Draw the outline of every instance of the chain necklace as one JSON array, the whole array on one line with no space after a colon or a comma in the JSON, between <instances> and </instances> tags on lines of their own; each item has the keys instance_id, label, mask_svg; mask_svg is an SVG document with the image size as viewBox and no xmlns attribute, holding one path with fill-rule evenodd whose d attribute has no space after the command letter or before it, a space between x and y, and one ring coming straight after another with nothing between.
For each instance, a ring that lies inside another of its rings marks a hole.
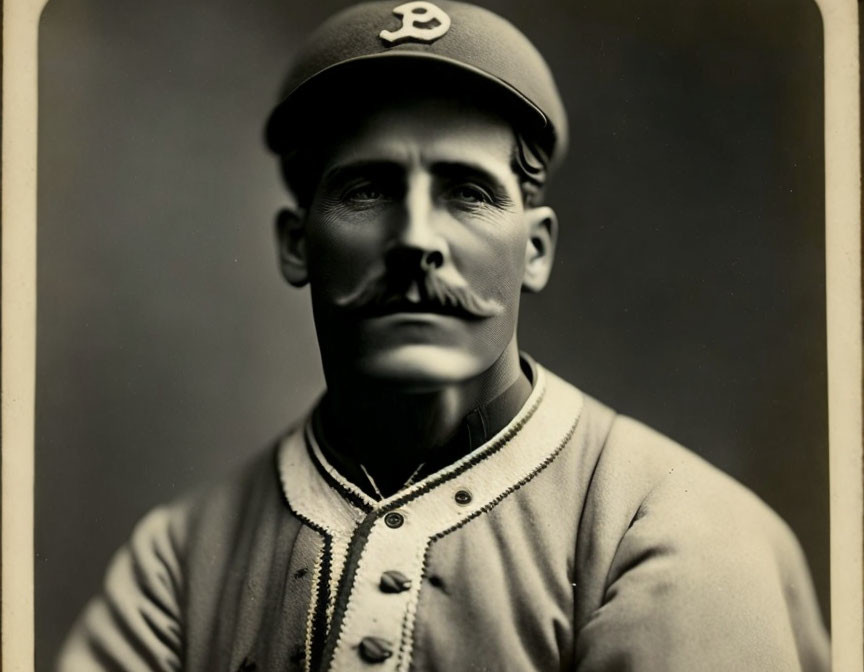
<instances>
[{"instance_id":1,"label":"chain necklace","mask_svg":"<svg viewBox=\"0 0 864 672\"><path fill-rule=\"evenodd\" d=\"M385 497L381 491L370 473L362 463L358 464L372 487L379 500L385 499ZM425 462L419 464L409 477L397 490L397 492L406 488L413 484L416 478L425 465Z\"/></svg>"}]
</instances>

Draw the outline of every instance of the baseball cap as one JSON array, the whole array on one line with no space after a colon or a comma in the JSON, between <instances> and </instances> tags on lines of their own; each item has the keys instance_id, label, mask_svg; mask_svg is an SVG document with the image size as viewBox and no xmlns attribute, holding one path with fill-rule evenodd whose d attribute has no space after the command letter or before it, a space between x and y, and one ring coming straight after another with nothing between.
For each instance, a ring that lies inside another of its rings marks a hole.
<instances>
[{"instance_id":1,"label":"baseball cap","mask_svg":"<svg viewBox=\"0 0 864 672\"><path fill-rule=\"evenodd\" d=\"M398 0L375 0L350 7L330 17L301 46L286 80L281 101L270 114L265 131L267 145L276 153L283 153L304 131L303 116L348 76L353 82L368 81L397 63L402 73L411 73L415 82L434 77L438 90L445 89L451 76L476 84L479 91L496 92L495 103L508 108L500 110L517 120L520 131L531 135L552 167L561 161L567 146L567 117L555 81L543 57L527 38L507 20L482 7L450 0L417 0L401 4ZM399 79L387 78L395 89L400 85Z\"/></svg>"}]
</instances>

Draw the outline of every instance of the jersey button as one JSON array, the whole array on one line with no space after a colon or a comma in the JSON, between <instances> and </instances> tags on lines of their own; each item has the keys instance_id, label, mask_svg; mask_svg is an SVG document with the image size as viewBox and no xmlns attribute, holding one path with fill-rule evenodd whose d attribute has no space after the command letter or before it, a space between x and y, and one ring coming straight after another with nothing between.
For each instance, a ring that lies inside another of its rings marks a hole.
<instances>
[{"instance_id":1,"label":"jersey button","mask_svg":"<svg viewBox=\"0 0 864 672\"><path fill-rule=\"evenodd\" d=\"M367 636L362 639L359 645L358 651L361 658L368 663L380 663L392 656L393 652L389 641L379 637Z\"/></svg>"},{"instance_id":2,"label":"jersey button","mask_svg":"<svg viewBox=\"0 0 864 672\"><path fill-rule=\"evenodd\" d=\"M384 520L385 524L389 527L393 529L399 528L403 525L404 521L404 517L401 513L397 512L390 512L385 515Z\"/></svg>"},{"instance_id":3,"label":"jersey button","mask_svg":"<svg viewBox=\"0 0 864 672\"><path fill-rule=\"evenodd\" d=\"M473 497L470 491L464 489L460 489L455 493L454 498L457 504L464 506L468 504L472 501Z\"/></svg>"},{"instance_id":4,"label":"jersey button","mask_svg":"<svg viewBox=\"0 0 864 672\"><path fill-rule=\"evenodd\" d=\"M411 584L411 580L401 572L394 570L389 570L382 573L379 585L381 591L385 593L399 593L408 589Z\"/></svg>"}]
</instances>

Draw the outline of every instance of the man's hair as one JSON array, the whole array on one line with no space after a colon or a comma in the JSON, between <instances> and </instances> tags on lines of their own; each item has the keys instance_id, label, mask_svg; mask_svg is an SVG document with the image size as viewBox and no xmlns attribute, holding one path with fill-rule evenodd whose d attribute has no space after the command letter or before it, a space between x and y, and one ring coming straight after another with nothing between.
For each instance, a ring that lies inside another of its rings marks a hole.
<instances>
[{"instance_id":1,"label":"man's hair","mask_svg":"<svg viewBox=\"0 0 864 672\"><path fill-rule=\"evenodd\" d=\"M519 179L523 200L526 207L533 207L542 203L547 174L547 162L538 146L514 128L515 142L513 162L513 169Z\"/></svg>"}]
</instances>

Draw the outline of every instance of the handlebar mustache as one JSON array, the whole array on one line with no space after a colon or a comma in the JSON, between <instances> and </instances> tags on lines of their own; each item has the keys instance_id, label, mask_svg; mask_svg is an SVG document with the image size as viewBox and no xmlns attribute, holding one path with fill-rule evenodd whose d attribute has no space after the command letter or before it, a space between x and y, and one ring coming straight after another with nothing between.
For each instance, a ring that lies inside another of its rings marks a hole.
<instances>
[{"instance_id":1,"label":"handlebar mustache","mask_svg":"<svg viewBox=\"0 0 864 672\"><path fill-rule=\"evenodd\" d=\"M454 285L447 282L433 271L417 275L408 281L397 282L385 273L368 281L356 292L339 303L340 307L351 312L355 312L361 317L374 317L399 312L430 312L453 316L465 319L483 319L496 316L503 312L503 306L496 300L483 297L466 285ZM408 299L407 292L413 283L417 285L419 300Z\"/></svg>"}]
</instances>

